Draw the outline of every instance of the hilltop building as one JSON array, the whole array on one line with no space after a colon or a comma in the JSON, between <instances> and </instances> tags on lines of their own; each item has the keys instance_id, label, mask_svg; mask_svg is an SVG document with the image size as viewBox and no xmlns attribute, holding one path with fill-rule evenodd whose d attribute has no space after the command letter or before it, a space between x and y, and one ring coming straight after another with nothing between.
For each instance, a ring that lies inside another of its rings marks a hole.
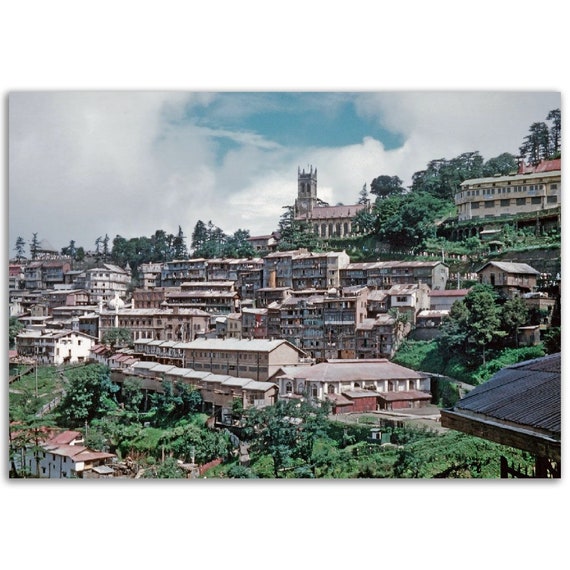
<instances>
[{"instance_id":1,"label":"hilltop building","mask_svg":"<svg viewBox=\"0 0 570 570\"><path fill-rule=\"evenodd\" d=\"M517 174L465 180L461 185L460 190L455 195L455 203L458 208L458 221L509 216L554 210L560 206L561 190L561 158L542 162L535 167L521 166Z\"/></svg>"},{"instance_id":2,"label":"hilltop building","mask_svg":"<svg viewBox=\"0 0 570 570\"><path fill-rule=\"evenodd\" d=\"M321 238L346 237L354 234L352 226L354 219L359 212L368 208L370 204L358 204L331 206L319 199L317 193L317 169L311 166L309 171L298 169L298 195L294 207L294 216L296 221L304 221L311 224L315 234Z\"/></svg>"}]
</instances>

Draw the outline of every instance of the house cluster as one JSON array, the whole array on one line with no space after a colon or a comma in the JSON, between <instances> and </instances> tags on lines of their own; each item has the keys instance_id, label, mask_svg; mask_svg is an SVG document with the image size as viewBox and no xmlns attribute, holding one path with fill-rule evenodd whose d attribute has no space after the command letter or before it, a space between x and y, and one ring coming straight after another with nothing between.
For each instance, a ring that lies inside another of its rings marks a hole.
<instances>
[{"instance_id":1,"label":"house cluster","mask_svg":"<svg viewBox=\"0 0 570 570\"><path fill-rule=\"evenodd\" d=\"M156 277L144 287L137 288L127 297L131 271L109 264L81 272L62 271L60 282L49 288L17 289L10 292L11 315L16 315L27 327L16 339L16 348L20 355L55 364L86 361L91 348L105 339L107 333L115 329L128 329L132 342L147 341L187 343L201 338L234 340L247 339L285 339L316 362L334 359L391 358L407 335L423 340L437 337L440 324L455 301L463 299L469 289L448 289L449 267L441 261L384 261L353 263L344 251L318 253L300 249L291 251L276 251L261 258L243 259L192 259L150 264ZM509 297L520 296L529 304L551 312L555 300L535 294L539 272L525 263L491 261L480 268L476 275L481 282L490 284ZM145 275L148 268L143 264L140 272Z\"/></svg>"},{"instance_id":2,"label":"house cluster","mask_svg":"<svg viewBox=\"0 0 570 570\"><path fill-rule=\"evenodd\" d=\"M135 342L134 348L123 349L114 353L102 344L93 349L94 359L109 364L113 379L120 384L127 378L138 377L143 389L160 391L162 381L179 382L200 391L204 402L218 419L229 418L235 401L239 400L244 409L252 406L261 407L273 404L277 399L306 398L313 400L331 400L333 413L357 412L422 407L431 401L431 386L429 376L395 364L386 359L332 359L316 364L305 352L286 340L208 339L204 338L186 343L164 342L143 340Z\"/></svg>"},{"instance_id":3,"label":"house cluster","mask_svg":"<svg viewBox=\"0 0 570 570\"><path fill-rule=\"evenodd\" d=\"M38 442L37 446L27 448L27 453L22 446L22 455L16 453L12 457L13 464L12 468L19 472L23 470L36 477L57 479L68 478L104 478L114 476L115 472L113 465L117 458L116 454L100 451L95 451L84 445L84 436L78 431L64 431L60 433L40 433L35 436ZM15 440L23 436L17 425L11 425L11 440Z\"/></svg>"}]
</instances>

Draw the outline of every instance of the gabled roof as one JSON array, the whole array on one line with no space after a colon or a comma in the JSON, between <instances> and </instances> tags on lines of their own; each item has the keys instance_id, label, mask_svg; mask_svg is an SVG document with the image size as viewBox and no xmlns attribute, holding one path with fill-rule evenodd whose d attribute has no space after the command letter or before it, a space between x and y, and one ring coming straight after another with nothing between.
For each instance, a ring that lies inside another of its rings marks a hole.
<instances>
[{"instance_id":1,"label":"gabled roof","mask_svg":"<svg viewBox=\"0 0 570 570\"><path fill-rule=\"evenodd\" d=\"M357 359L334 359L311 366L283 367L283 376L310 381L348 381L412 379L424 378L425 375L394 363L386 359Z\"/></svg>"},{"instance_id":2,"label":"gabled roof","mask_svg":"<svg viewBox=\"0 0 570 570\"><path fill-rule=\"evenodd\" d=\"M309 219L314 220L340 218L352 218L360 211L366 208L366 205L360 204L353 204L355 205L323 206L318 206L312 209L311 213L309 215ZM306 219L306 216L297 216L296 219Z\"/></svg>"},{"instance_id":3,"label":"gabled roof","mask_svg":"<svg viewBox=\"0 0 570 570\"><path fill-rule=\"evenodd\" d=\"M524 274L529 274L540 275L540 272L533 268L529 265L525 263L506 262L496 261L489 261L476 271L478 273L482 271L489 265L496 267L502 271L507 273Z\"/></svg>"},{"instance_id":4,"label":"gabled roof","mask_svg":"<svg viewBox=\"0 0 570 570\"><path fill-rule=\"evenodd\" d=\"M560 460L561 421L561 354L557 353L503 368L488 381L478 386L457 402L454 407L442 411L442 425L450 428L531 452L540 455L548 456Z\"/></svg>"}]
</instances>

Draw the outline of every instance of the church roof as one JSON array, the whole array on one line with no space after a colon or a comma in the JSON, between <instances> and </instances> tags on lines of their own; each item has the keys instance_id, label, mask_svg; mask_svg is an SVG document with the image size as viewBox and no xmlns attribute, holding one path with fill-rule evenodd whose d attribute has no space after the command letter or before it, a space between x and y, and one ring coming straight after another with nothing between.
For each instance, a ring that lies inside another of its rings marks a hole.
<instances>
[{"instance_id":1,"label":"church roof","mask_svg":"<svg viewBox=\"0 0 570 570\"><path fill-rule=\"evenodd\" d=\"M309 215L309 219L316 220L323 220L343 218L351 219L360 211L366 208L366 205L362 204L355 204L351 205L327 206L320 206L314 207ZM298 216L297 219L305 219L305 216Z\"/></svg>"}]
</instances>

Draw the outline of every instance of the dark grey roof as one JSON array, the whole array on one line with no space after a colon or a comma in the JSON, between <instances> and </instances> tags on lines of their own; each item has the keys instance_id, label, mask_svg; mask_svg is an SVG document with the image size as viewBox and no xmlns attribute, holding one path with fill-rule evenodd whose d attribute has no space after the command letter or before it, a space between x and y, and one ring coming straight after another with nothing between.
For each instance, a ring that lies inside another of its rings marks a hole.
<instances>
[{"instance_id":1,"label":"dark grey roof","mask_svg":"<svg viewBox=\"0 0 570 570\"><path fill-rule=\"evenodd\" d=\"M483 415L493 419L540 431L544 430L559 441L561 432L561 355L558 353L503 368L484 384L478 386L465 396L454 406L454 410Z\"/></svg>"}]
</instances>

